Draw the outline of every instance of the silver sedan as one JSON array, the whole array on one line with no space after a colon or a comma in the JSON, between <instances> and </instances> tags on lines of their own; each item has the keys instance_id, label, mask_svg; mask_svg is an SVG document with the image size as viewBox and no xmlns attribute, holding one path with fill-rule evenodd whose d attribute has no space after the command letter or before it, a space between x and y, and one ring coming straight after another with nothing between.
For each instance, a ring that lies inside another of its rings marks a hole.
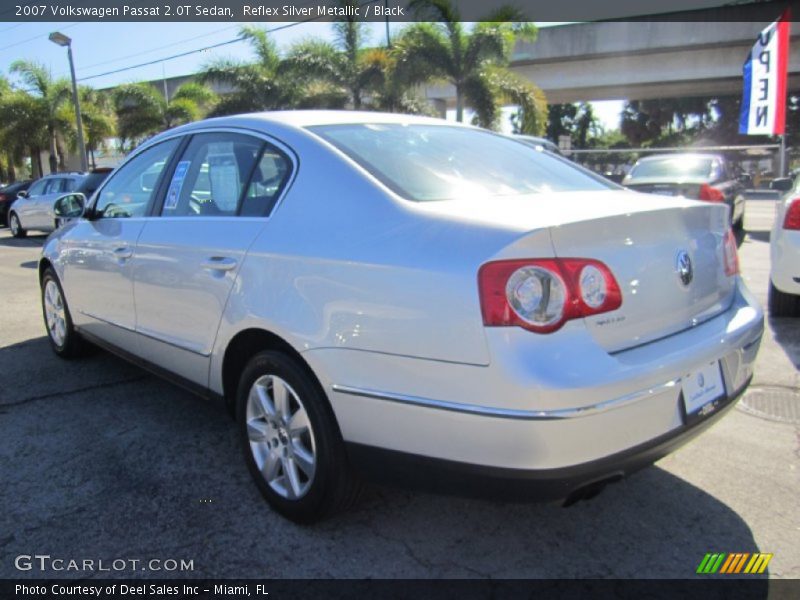
<instances>
[{"instance_id":1,"label":"silver sedan","mask_svg":"<svg viewBox=\"0 0 800 600\"><path fill-rule=\"evenodd\" d=\"M224 401L240 426L245 459L260 490L274 509L294 520L306 523L347 507L356 498L363 475L446 490L574 500L595 495L603 486L648 465L706 428L730 408L749 383L763 328L763 313L741 280L727 206L676 198L648 197L623 189L563 159L493 133L440 120L374 113L297 111L246 115L199 122L164 132L135 151L88 200L67 196L56 211L67 223L47 239L39 266L45 322L54 352L66 358L80 354L87 342L102 346L191 389Z\"/></svg>"}]
</instances>

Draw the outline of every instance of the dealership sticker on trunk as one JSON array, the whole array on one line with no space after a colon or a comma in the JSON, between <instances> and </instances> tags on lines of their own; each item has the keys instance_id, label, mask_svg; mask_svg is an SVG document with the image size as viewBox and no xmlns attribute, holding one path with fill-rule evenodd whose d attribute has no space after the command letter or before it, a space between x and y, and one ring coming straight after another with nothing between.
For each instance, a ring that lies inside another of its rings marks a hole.
<instances>
[{"instance_id":1,"label":"dealership sticker on trunk","mask_svg":"<svg viewBox=\"0 0 800 600\"><path fill-rule=\"evenodd\" d=\"M684 404L687 422L700 418L714 411L725 396L725 389L720 368L719 361L714 361L695 371L690 373L683 378L682 387Z\"/></svg>"}]
</instances>

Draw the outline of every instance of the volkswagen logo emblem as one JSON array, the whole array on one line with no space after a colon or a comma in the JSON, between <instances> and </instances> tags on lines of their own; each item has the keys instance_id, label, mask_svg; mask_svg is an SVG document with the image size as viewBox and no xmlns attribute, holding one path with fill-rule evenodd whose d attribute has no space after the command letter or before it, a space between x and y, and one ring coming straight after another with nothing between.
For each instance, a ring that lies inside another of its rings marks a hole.
<instances>
[{"instance_id":1,"label":"volkswagen logo emblem","mask_svg":"<svg viewBox=\"0 0 800 600\"><path fill-rule=\"evenodd\" d=\"M693 278L693 267L691 259L686 251L682 250L677 254L676 261L676 269L681 282L684 286L688 286L691 282Z\"/></svg>"}]
</instances>

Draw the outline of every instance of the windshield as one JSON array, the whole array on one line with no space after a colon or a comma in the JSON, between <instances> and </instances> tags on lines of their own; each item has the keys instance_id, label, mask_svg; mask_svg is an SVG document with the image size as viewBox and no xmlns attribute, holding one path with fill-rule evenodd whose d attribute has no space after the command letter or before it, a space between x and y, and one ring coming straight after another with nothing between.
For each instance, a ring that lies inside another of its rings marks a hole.
<instances>
[{"instance_id":1,"label":"windshield","mask_svg":"<svg viewBox=\"0 0 800 600\"><path fill-rule=\"evenodd\" d=\"M711 157L679 156L655 158L640 162L631 170L630 177L635 178L664 177L697 178L709 178L712 173L712 169L715 159Z\"/></svg>"},{"instance_id":2,"label":"windshield","mask_svg":"<svg viewBox=\"0 0 800 600\"><path fill-rule=\"evenodd\" d=\"M573 165L569 162L536 150L524 144L484 130L432 125L368 124L314 126L309 128L348 155L400 196L416 201L426 201L529 194L563 191L582 191L614 189L613 185Z\"/></svg>"}]
</instances>

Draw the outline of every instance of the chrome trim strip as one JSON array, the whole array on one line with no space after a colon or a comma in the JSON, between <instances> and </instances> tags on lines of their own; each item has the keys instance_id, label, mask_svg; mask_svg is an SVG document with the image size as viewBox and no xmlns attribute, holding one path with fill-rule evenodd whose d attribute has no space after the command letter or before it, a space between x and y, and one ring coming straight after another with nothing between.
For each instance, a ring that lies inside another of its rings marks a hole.
<instances>
[{"instance_id":1,"label":"chrome trim strip","mask_svg":"<svg viewBox=\"0 0 800 600\"><path fill-rule=\"evenodd\" d=\"M660 385L592 405L581 407L552 410L527 410L499 408L437 400L420 397L333 384L332 389L336 392L350 395L384 400L428 408L458 412L487 417L523 420L559 420L583 417L597 414L620 408L643 400L665 391L679 384L681 379L675 379Z\"/></svg>"}]
</instances>

